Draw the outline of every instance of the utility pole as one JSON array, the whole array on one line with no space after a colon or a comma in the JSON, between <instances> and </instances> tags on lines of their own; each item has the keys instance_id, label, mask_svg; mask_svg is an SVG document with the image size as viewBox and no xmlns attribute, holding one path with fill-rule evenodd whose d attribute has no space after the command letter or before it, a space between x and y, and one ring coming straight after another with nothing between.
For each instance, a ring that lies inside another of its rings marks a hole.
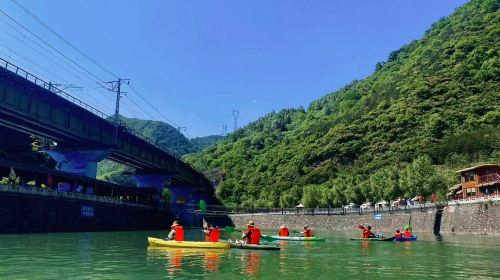
<instances>
[{"instance_id":1,"label":"utility pole","mask_svg":"<svg viewBox=\"0 0 500 280\"><path fill-rule=\"evenodd\" d=\"M119 79L115 81L106 82L105 84L105 88L112 92L116 93L116 102L114 120L115 127L114 132L114 136L115 144L117 143L118 135L118 128L120 123L119 118L119 113L120 99L122 98L122 94L123 94L127 93L121 90L121 85L124 83L129 84L130 79Z\"/></svg>"},{"instance_id":2,"label":"utility pole","mask_svg":"<svg viewBox=\"0 0 500 280\"><path fill-rule=\"evenodd\" d=\"M234 131L238 130L237 129L237 122L239 115L239 110L233 109L234 126Z\"/></svg>"},{"instance_id":3,"label":"utility pole","mask_svg":"<svg viewBox=\"0 0 500 280\"><path fill-rule=\"evenodd\" d=\"M226 136L227 134L227 125L223 125L222 128L221 136Z\"/></svg>"},{"instance_id":4,"label":"utility pole","mask_svg":"<svg viewBox=\"0 0 500 280\"><path fill-rule=\"evenodd\" d=\"M51 82L49 82L49 91L54 92L54 89L56 89L60 91L57 87L62 85L60 84L55 84Z\"/></svg>"}]
</instances>

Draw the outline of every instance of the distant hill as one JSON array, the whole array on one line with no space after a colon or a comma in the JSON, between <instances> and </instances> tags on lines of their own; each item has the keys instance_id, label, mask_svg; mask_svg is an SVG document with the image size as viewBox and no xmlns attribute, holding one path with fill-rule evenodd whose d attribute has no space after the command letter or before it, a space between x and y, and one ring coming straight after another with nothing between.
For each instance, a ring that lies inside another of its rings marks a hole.
<instances>
[{"instance_id":1,"label":"distant hill","mask_svg":"<svg viewBox=\"0 0 500 280\"><path fill-rule=\"evenodd\" d=\"M500 162L500 21L499 0L474 0L456 10L452 15L433 24L421 39L412 42L389 54L387 61L378 63L372 75L360 81L354 81L341 89L312 102L307 109L289 109L271 113L229 135L222 141L186 158L218 182L217 195L227 205L260 206L293 206L301 202L310 207L321 206L339 206L352 202L359 203L435 193L443 197L456 179L455 170L479 162Z\"/></svg>"},{"instance_id":2,"label":"distant hill","mask_svg":"<svg viewBox=\"0 0 500 280\"><path fill-rule=\"evenodd\" d=\"M191 139L191 143L195 148L198 152L216 143L225 139L225 136L217 135L212 135L210 136L199 137L193 138Z\"/></svg>"},{"instance_id":3,"label":"distant hill","mask_svg":"<svg viewBox=\"0 0 500 280\"><path fill-rule=\"evenodd\" d=\"M119 118L131 128L143 135L151 139L156 144L165 147L176 154L183 155L195 152L197 149L178 129L166 123L161 121L143 120L135 118L127 118L123 117Z\"/></svg>"}]
</instances>

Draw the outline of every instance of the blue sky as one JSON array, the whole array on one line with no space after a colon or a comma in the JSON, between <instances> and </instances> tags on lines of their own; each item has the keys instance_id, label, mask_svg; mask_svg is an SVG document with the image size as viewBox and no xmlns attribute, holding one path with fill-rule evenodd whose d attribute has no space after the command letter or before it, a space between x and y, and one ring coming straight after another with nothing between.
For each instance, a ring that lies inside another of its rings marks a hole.
<instances>
[{"instance_id":1,"label":"blue sky","mask_svg":"<svg viewBox=\"0 0 500 280\"><path fill-rule=\"evenodd\" d=\"M118 76L131 79L131 84L143 98L131 91L122 100L122 114L126 116L167 121L176 126L187 127L187 134L192 137L221 133L223 123L232 131L232 109L240 109L239 126L243 125L271 111L289 107L307 106L311 101L337 89L355 79L360 79L372 73L376 62L386 60L389 53L414 39L420 38L433 22L449 14L467 1L424 0L412 1L381 0L377 1L296 1L292 0L222 1L195 1L129 0L125 1L91 0L66 1L62 0L17 0L24 6L74 45ZM4 15L0 13L0 57L10 60L46 79L61 84L83 86L82 90L73 90L74 95L112 115L115 100L111 93L99 87L96 79L58 55L49 47L38 41ZM11 1L3 0L0 4L0 9L103 81L114 80L111 76L62 42ZM148 106L153 105L159 113Z\"/></svg>"}]
</instances>

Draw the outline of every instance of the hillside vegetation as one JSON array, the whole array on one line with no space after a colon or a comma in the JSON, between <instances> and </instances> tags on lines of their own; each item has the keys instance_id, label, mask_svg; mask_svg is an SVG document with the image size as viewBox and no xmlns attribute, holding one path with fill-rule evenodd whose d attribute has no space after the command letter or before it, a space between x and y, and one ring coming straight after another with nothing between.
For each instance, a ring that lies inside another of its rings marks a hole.
<instances>
[{"instance_id":1,"label":"hillside vegetation","mask_svg":"<svg viewBox=\"0 0 500 280\"><path fill-rule=\"evenodd\" d=\"M456 169L481 162L500 162L500 58L500 21L499 0L473 0L448 17L435 22L420 40L416 40L389 54L387 61L376 64L374 74L360 81L354 81L341 89L311 103L308 109L289 109L271 113L231 134L224 140L200 152L186 157L189 161L207 173L218 183L217 194L226 205L259 206L293 206L301 202L309 206L339 206L352 202L359 203L438 193L442 198L457 180Z\"/></svg>"}]
</instances>

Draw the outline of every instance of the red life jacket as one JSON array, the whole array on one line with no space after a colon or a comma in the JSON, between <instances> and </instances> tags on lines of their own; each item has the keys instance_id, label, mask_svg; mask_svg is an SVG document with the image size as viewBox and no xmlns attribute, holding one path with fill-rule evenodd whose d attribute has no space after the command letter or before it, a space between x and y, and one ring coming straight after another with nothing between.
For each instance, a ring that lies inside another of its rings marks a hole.
<instances>
[{"instance_id":1,"label":"red life jacket","mask_svg":"<svg viewBox=\"0 0 500 280\"><path fill-rule=\"evenodd\" d=\"M372 235L371 231L366 228L364 228L363 231L363 238L368 238L372 237Z\"/></svg>"},{"instance_id":2,"label":"red life jacket","mask_svg":"<svg viewBox=\"0 0 500 280\"><path fill-rule=\"evenodd\" d=\"M401 238L402 237L402 233L400 232L395 234L395 238Z\"/></svg>"},{"instance_id":3,"label":"red life jacket","mask_svg":"<svg viewBox=\"0 0 500 280\"><path fill-rule=\"evenodd\" d=\"M250 226L246 229L251 232L249 240L246 242L249 244L260 244L260 240L261 236L260 229L257 227L250 227Z\"/></svg>"},{"instance_id":4,"label":"red life jacket","mask_svg":"<svg viewBox=\"0 0 500 280\"><path fill-rule=\"evenodd\" d=\"M407 230L404 231L404 236L407 237L411 237L411 232Z\"/></svg>"},{"instance_id":5,"label":"red life jacket","mask_svg":"<svg viewBox=\"0 0 500 280\"><path fill-rule=\"evenodd\" d=\"M289 236L289 232L287 228L281 228L279 231L279 236Z\"/></svg>"},{"instance_id":6,"label":"red life jacket","mask_svg":"<svg viewBox=\"0 0 500 280\"><path fill-rule=\"evenodd\" d=\"M179 226L172 226L171 228L176 232L175 236L175 240L178 241L184 241L184 230L182 226L178 225Z\"/></svg>"},{"instance_id":7,"label":"red life jacket","mask_svg":"<svg viewBox=\"0 0 500 280\"><path fill-rule=\"evenodd\" d=\"M209 242L219 242L220 234L220 230L216 228L212 228L210 229L209 230Z\"/></svg>"},{"instance_id":8,"label":"red life jacket","mask_svg":"<svg viewBox=\"0 0 500 280\"><path fill-rule=\"evenodd\" d=\"M314 236L312 234L312 230L309 228L307 228L304 233L304 237L310 237Z\"/></svg>"}]
</instances>

